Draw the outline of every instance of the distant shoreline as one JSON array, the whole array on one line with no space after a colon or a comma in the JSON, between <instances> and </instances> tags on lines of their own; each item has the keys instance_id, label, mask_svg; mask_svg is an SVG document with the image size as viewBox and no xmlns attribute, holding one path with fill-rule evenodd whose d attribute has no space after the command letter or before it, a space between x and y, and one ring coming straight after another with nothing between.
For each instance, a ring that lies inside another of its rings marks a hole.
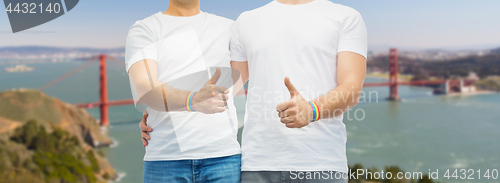
<instances>
[{"instance_id":1,"label":"distant shoreline","mask_svg":"<svg viewBox=\"0 0 500 183\"><path fill-rule=\"evenodd\" d=\"M481 89L483 90L478 90L474 92L466 93L454 93L448 94L445 96L471 96L476 95L495 94L500 94L500 92L493 90L487 90ZM365 77L372 78L389 79L389 73L371 72L373 73L367 73ZM403 74L398 74L398 81L410 81L413 77L413 75Z\"/></svg>"},{"instance_id":2,"label":"distant shoreline","mask_svg":"<svg viewBox=\"0 0 500 183\"><path fill-rule=\"evenodd\" d=\"M492 94L500 94L500 92L485 90L479 90L479 91L463 93L451 93L444 96L450 97L465 96L485 95Z\"/></svg>"}]
</instances>

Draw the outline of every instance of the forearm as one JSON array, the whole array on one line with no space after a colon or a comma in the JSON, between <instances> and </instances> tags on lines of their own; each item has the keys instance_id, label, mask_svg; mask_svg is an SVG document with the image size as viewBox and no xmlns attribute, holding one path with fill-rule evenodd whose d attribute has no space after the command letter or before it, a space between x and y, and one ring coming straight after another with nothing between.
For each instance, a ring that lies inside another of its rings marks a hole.
<instances>
[{"instance_id":1,"label":"forearm","mask_svg":"<svg viewBox=\"0 0 500 183\"><path fill-rule=\"evenodd\" d=\"M326 95L314 100L317 104L319 109L321 118L324 119L341 116L345 112L357 104L362 91L363 85L366 75L366 58L359 54L352 52L341 52L338 54L337 69L337 78L338 86Z\"/></svg>"},{"instance_id":2,"label":"forearm","mask_svg":"<svg viewBox=\"0 0 500 183\"><path fill-rule=\"evenodd\" d=\"M355 82L345 82L334 89L325 95L313 100L318 106L320 113L322 119L326 119L341 116L345 112L354 106L358 103L362 88L363 83Z\"/></svg>"},{"instance_id":3,"label":"forearm","mask_svg":"<svg viewBox=\"0 0 500 183\"><path fill-rule=\"evenodd\" d=\"M155 60L145 59L133 64L129 70L129 76L131 83L131 85L137 97L137 103L147 106L147 107L157 111L162 111L166 112L171 111L186 111L186 99L191 91L186 91L177 89L162 82L158 80L158 74L157 63Z\"/></svg>"},{"instance_id":4,"label":"forearm","mask_svg":"<svg viewBox=\"0 0 500 183\"><path fill-rule=\"evenodd\" d=\"M186 100L191 91L180 90L172 87L166 84L164 84L159 81L153 81L153 87L149 86L150 90L146 92L140 97L138 102L154 110L159 111L165 112L172 111L186 111ZM142 84L142 87L148 88L147 84Z\"/></svg>"},{"instance_id":5,"label":"forearm","mask_svg":"<svg viewBox=\"0 0 500 183\"><path fill-rule=\"evenodd\" d=\"M287 101L278 104L276 109L281 122L285 124L289 128L301 128L319 119L326 119L340 116L349 109L358 103L366 74L366 58L363 56L356 53L346 52L340 52L338 56L337 67L337 82L339 85L325 95L318 98L314 99L312 103L306 100L292 83L288 77L285 76L284 83L290 93L291 99Z\"/></svg>"},{"instance_id":6,"label":"forearm","mask_svg":"<svg viewBox=\"0 0 500 183\"><path fill-rule=\"evenodd\" d=\"M248 76L246 79L242 77L240 77L237 82L236 81L233 87L233 96L237 95L243 88L244 90L244 86L247 81L248 81Z\"/></svg>"},{"instance_id":7,"label":"forearm","mask_svg":"<svg viewBox=\"0 0 500 183\"><path fill-rule=\"evenodd\" d=\"M237 82L236 81L233 87L233 95L236 95L240 90L244 88L245 83L248 81L249 77L248 62L238 62L232 61L231 63L231 67L239 72L239 76Z\"/></svg>"}]
</instances>

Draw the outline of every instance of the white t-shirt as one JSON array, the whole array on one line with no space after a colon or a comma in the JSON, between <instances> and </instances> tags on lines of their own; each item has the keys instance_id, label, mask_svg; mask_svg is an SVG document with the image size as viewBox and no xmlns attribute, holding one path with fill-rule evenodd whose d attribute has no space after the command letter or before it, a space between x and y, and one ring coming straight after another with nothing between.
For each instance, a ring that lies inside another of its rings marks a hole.
<instances>
[{"instance_id":1,"label":"white t-shirt","mask_svg":"<svg viewBox=\"0 0 500 183\"><path fill-rule=\"evenodd\" d=\"M325 170L347 172L346 143L346 130L341 118L323 119L300 129L290 129L280 122L275 107L280 103L290 99L290 95L284 84L284 77L289 76L291 81L300 92L306 100L312 100L324 95L337 87L336 71L337 53L344 51L354 52L367 57L367 31L361 15L354 9L324 0L316 0L309 3L298 5L288 5L274 1L260 8L242 13L233 26L231 41L231 57L233 61L248 61L249 69L249 80L246 111L242 142L242 171L320 171Z\"/></svg>"},{"instance_id":2,"label":"white t-shirt","mask_svg":"<svg viewBox=\"0 0 500 183\"><path fill-rule=\"evenodd\" d=\"M215 72L214 67L230 68L230 53L229 48L231 27L234 21L225 18L202 12L194 16L186 17L178 17L166 15L160 12L136 22L130 29L127 39L125 56L127 72L133 64L144 59L152 59L158 62L158 80L175 88L190 91L198 91L208 79L211 74L208 72ZM216 114L204 114L196 112L160 112L148 108L148 115L147 124L154 129L150 134L151 140L146 148L145 161L173 160L186 159L200 159L233 155L241 152L236 134L238 125L235 108L231 97L225 112ZM231 77L224 77L224 72L231 69L223 69L223 75L217 84L231 86ZM131 90L137 102L137 97L133 89Z\"/></svg>"}]
</instances>

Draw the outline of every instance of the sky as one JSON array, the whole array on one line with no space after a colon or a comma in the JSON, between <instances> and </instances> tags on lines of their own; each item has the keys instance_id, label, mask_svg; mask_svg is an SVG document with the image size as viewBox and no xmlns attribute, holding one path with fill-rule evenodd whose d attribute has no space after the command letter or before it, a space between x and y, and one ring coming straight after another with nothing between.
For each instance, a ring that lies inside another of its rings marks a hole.
<instances>
[{"instance_id":1,"label":"sky","mask_svg":"<svg viewBox=\"0 0 500 183\"><path fill-rule=\"evenodd\" d=\"M500 13L498 9L500 1L496 0L420 0L416 1L406 0L329 0L333 2L352 7L361 13L367 26L369 39L368 40L370 49L393 47L408 49L483 49L500 47ZM135 21L140 20L160 11L165 11L168 7L168 0L81 0L73 10L54 20L29 30L17 33L12 33L6 12L0 14L0 47L33 45L44 46L72 47L115 48L124 46L126 36L130 27ZM201 10L235 20L242 12L254 9L271 2L271 0L201 0Z\"/></svg>"}]
</instances>

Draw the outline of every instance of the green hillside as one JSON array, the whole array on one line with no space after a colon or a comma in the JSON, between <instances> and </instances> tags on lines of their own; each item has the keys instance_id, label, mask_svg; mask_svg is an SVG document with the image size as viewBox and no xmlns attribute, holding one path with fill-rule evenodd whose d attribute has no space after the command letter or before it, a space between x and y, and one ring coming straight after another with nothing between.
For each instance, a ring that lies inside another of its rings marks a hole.
<instances>
[{"instance_id":1,"label":"green hillside","mask_svg":"<svg viewBox=\"0 0 500 183\"><path fill-rule=\"evenodd\" d=\"M83 183L98 182L105 182L117 178L117 174L101 153L96 153L96 147L111 145L111 139L101 132L101 128L95 119L85 111L35 90L19 89L0 92L0 182L58 182L79 182Z\"/></svg>"}]
</instances>

